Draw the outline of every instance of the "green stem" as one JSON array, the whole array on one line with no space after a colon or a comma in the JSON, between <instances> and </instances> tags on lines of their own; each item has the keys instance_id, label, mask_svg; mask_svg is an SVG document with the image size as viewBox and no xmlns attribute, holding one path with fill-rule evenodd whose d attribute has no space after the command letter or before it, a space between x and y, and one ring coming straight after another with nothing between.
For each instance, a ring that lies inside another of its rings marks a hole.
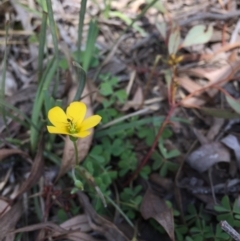
<instances>
[{"instance_id":1,"label":"green stem","mask_svg":"<svg viewBox=\"0 0 240 241\"><path fill-rule=\"evenodd\" d=\"M78 160L79 162L78 155L77 142L78 141L73 141L74 146L75 154L76 165L78 165Z\"/></svg>"}]
</instances>

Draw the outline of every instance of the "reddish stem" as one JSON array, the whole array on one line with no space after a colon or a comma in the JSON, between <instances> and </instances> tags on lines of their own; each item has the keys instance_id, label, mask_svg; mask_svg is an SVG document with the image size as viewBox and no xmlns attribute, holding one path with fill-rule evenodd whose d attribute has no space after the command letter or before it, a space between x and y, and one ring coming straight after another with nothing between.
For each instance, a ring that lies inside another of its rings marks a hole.
<instances>
[{"instance_id":1,"label":"reddish stem","mask_svg":"<svg viewBox=\"0 0 240 241\"><path fill-rule=\"evenodd\" d=\"M127 182L124 184L127 185L138 175L141 170L146 164L154 151L158 143L158 141L165 127L168 123L170 119L173 112L178 105L176 103L175 105L171 105L171 108L164 120L160 127L158 132L151 147L151 148L145 157L141 162L139 166L134 172Z\"/></svg>"}]
</instances>

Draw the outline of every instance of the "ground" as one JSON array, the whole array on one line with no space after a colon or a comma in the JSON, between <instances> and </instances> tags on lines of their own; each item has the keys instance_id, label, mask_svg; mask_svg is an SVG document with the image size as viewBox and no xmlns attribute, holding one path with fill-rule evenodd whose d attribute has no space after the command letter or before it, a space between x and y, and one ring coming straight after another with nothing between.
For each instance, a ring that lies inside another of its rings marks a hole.
<instances>
[{"instance_id":1,"label":"ground","mask_svg":"<svg viewBox=\"0 0 240 241\"><path fill-rule=\"evenodd\" d=\"M1 129L0 170L0 240L120 240L174 240L178 241L225 240L240 240L238 233L232 234L233 229L240 231L239 185L240 151L240 86L239 77L240 63L239 52L240 6L238 1L199 1L191 0L173 1L109 0L81 1L77 0L59 1L10 0L0 3L1 60L0 125ZM50 134L48 126L55 126L60 132ZM69 109L72 102L78 102L73 110ZM57 107L58 111L49 111Z\"/></svg>"}]
</instances>

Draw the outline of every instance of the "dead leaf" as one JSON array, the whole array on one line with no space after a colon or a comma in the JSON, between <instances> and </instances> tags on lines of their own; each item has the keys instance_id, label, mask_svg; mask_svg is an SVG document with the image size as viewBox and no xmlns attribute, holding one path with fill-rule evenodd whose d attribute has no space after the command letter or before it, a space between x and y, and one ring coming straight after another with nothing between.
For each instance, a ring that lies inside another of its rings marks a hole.
<instances>
[{"instance_id":1,"label":"dead leaf","mask_svg":"<svg viewBox=\"0 0 240 241\"><path fill-rule=\"evenodd\" d=\"M22 155L25 157L28 157L28 155L24 152L18 149L0 149L0 161L1 161L9 156L17 154Z\"/></svg>"},{"instance_id":2,"label":"dead leaf","mask_svg":"<svg viewBox=\"0 0 240 241\"><path fill-rule=\"evenodd\" d=\"M221 142L225 144L228 147L234 151L238 166L239 170L240 168L240 143L236 136L235 136L231 134L229 134L229 135L222 139Z\"/></svg>"},{"instance_id":3,"label":"dead leaf","mask_svg":"<svg viewBox=\"0 0 240 241\"><path fill-rule=\"evenodd\" d=\"M80 215L78 215L66 221L60 225L63 228L67 230L81 230L81 232L88 232L92 229L91 228L88 223L88 219L86 215L84 214Z\"/></svg>"},{"instance_id":4,"label":"dead leaf","mask_svg":"<svg viewBox=\"0 0 240 241\"><path fill-rule=\"evenodd\" d=\"M123 107L122 110L125 111L130 109L131 108L136 109L134 110L138 110L142 104L143 100L143 91L141 87L139 86L136 91L132 100L126 102Z\"/></svg>"},{"instance_id":5,"label":"dead leaf","mask_svg":"<svg viewBox=\"0 0 240 241\"><path fill-rule=\"evenodd\" d=\"M67 234L62 237L63 238L68 239L66 240L79 241L81 240L86 241L100 241L100 239L96 239L90 235L86 233L78 232L80 231L76 232L77 231L73 232Z\"/></svg>"},{"instance_id":6,"label":"dead leaf","mask_svg":"<svg viewBox=\"0 0 240 241\"><path fill-rule=\"evenodd\" d=\"M220 162L230 162L230 154L228 149L224 147L221 143L217 142L213 142L211 143L205 144L200 147L191 153L186 160L189 165L194 169L200 172L200 173L206 171L212 166Z\"/></svg>"},{"instance_id":7,"label":"dead leaf","mask_svg":"<svg viewBox=\"0 0 240 241\"><path fill-rule=\"evenodd\" d=\"M149 188L148 189L145 194L141 205L140 211L144 219L154 218L165 230L168 234L172 241L176 240L175 239L174 232L174 222L172 210L167 206L164 200L163 200L158 196Z\"/></svg>"},{"instance_id":8,"label":"dead leaf","mask_svg":"<svg viewBox=\"0 0 240 241\"><path fill-rule=\"evenodd\" d=\"M93 208L90 203L86 195L82 192L78 192L78 196L83 207L86 215L87 215L89 224L90 226L94 231L99 233L105 236L108 241L130 241L114 224L98 215Z\"/></svg>"},{"instance_id":9,"label":"dead leaf","mask_svg":"<svg viewBox=\"0 0 240 241\"><path fill-rule=\"evenodd\" d=\"M235 74L240 68L240 60L238 60L234 62L229 64L229 63L225 65L220 68L196 68L188 69L185 73L192 76L208 79L209 82L203 85L202 88L198 89L199 88L190 78L188 82L191 82L191 86L192 86L196 89L193 91L191 90L186 83L180 83L184 81L183 80L182 78L177 79L182 86L184 88L189 91L190 95L186 98L182 100L181 104L187 107L192 106L199 106L194 99L193 94L195 97L195 91L197 96L198 95L205 91L207 92L210 97L214 97L218 90L211 87L216 86L221 86L225 84L232 79L232 78Z\"/></svg>"},{"instance_id":10,"label":"dead leaf","mask_svg":"<svg viewBox=\"0 0 240 241\"><path fill-rule=\"evenodd\" d=\"M10 96L14 95L17 91L17 85L16 80L13 76L11 72L7 71L6 70L5 85L5 95ZM2 78L0 78L0 84L2 87ZM0 71L0 76L3 76L2 71Z\"/></svg>"},{"instance_id":11,"label":"dead leaf","mask_svg":"<svg viewBox=\"0 0 240 241\"><path fill-rule=\"evenodd\" d=\"M3 213L7 212L8 210L9 212L10 207L8 203L5 201L1 199L0 200L0 214Z\"/></svg>"},{"instance_id":12,"label":"dead leaf","mask_svg":"<svg viewBox=\"0 0 240 241\"><path fill-rule=\"evenodd\" d=\"M17 229L12 232L13 233L14 233L31 232L36 230L43 229L54 230L52 231L58 232L62 234L64 234L68 232L68 231L51 222L42 222L44 223L40 223L27 226L20 228Z\"/></svg>"},{"instance_id":13,"label":"dead leaf","mask_svg":"<svg viewBox=\"0 0 240 241\"><path fill-rule=\"evenodd\" d=\"M38 150L33 163L29 177L27 179L20 188L20 189L17 195L18 197L22 195L22 194L30 189L39 179L41 177L44 170L44 166L43 151L43 144L41 138L38 146Z\"/></svg>"},{"instance_id":14,"label":"dead leaf","mask_svg":"<svg viewBox=\"0 0 240 241\"><path fill-rule=\"evenodd\" d=\"M208 131L207 135L207 139L211 141L213 141L216 135L219 134L224 123L224 119L220 118L214 118L213 121L213 123Z\"/></svg>"},{"instance_id":15,"label":"dead leaf","mask_svg":"<svg viewBox=\"0 0 240 241\"><path fill-rule=\"evenodd\" d=\"M9 232L13 230L16 224L20 218L23 210L21 201L18 201L17 203L12 206L10 210L1 217L0 222L0 241L4 240L6 236Z\"/></svg>"}]
</instances>

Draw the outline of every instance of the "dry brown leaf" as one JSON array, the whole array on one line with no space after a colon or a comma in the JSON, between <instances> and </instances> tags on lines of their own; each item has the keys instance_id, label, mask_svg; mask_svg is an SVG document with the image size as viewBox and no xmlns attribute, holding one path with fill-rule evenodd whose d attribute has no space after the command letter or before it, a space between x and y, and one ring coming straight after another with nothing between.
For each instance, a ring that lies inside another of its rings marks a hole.
<instances>
[{"instance_id":1,"label":"dry brown leaf","mask_svg":"<svg viewBox=\"0 0 240 241\"><path fill-rule=\"evenodd\" d=\"M8 203L5 201L1 199L0 200L0 214L3 213L7 212L8 210L9 212L10 207ZM1 218L1 214L0 216Z\"/></svg>"},{"instance_id":2,"label":"dry brown leaf","mask_svg":"<svg viewBox=\"0 0 240 241\"><path fill-rule=\"evenodd\" d=\"M198 91L199 86L195 84L189 79L188 84L186 84L187 80L180 78L179 77L179 81L180 85L182 81L182 84L183 88L184 88L190 92L190 94L194 93L194 91L189 88L188 85L189 83L196 89L194 90L199 92L195 93L198 95L205 91L207 92L209 96L214 97L218 90L210 87L215 86L221 86L225 84L232 79L232 78L235 74L240 68L240 60L238 60L234 62L229 64L229 63L225 65L220 68L199 68L189 69L186 73L189 75L195 76L201 78L205 78L209 80L209 82L207 83ZM187 107L192 106L199 106L197 102L196 104L196 100L197 99L193 100L193 97L190 97L182 100L181 104Z\"/></svg>"},{"instance_id":3,"label":"dry brown leaf","mask_svg":"<svg viewBox=\"0 0 240 241\"><path fill-rule=\"evenodd\" d=\"M98 239L96 239L91 236L88 234L77 231L78 232L74 231L76 232L72 232L65 235L62 237L61 235L61 238L64 238L68 240L77 241L101 241Z\"/></svg>"},{"instance_id":4,"label":"dry brown leaf","mask_svg":"<svg viewBox=\"0 0 240 241\"><path fill-rule=\"evenodd\" d=\"M200 90L203 86L202 86L195 82L187 76L183 76L185 77L179 77L177 78L177 82L186 90L190 93Z\"/></svg>"},{"instance_id":5,"label":"dry brown leaf","mask_svg":"<svg viewBox=\"0 0 240 241\"><path fill-rule=\"evenodd\" d=\"M75 160L74 147L72 141L68 138L70 137L66 137L65 142L64 150L60 169L59 173L58 178L60 177L70 170L75 164ZM92 140L93 134L93 130L91 130L91 134L85 138L79 138L77 142L78 153L79 161L80 162L83 160L88 153ZM86 84L82 94L82 96L86 96L81 101L85 103L87 107L87 110L86 117L93 115L93 112L91 106L91 100L89 95L89 90L87 84ZM76 93L77 86L75 85L74 84L69 93L68 98L69 101L72 101Z\"/></svg>"},{"instance_id":6,"label":"dry brown leaf","mask_svg":"<svg viewBox=\"0 0 240 241\"><path fill-rule=\"evenodd\" d=\"M62 234L64 234L68 232L68 231L57 225L51 222L43 222L45 223L40 223L27 226L14 230L12 233L14 233L29 232L41 229L45 229L52 230L56 232L58 232Z\"/></svg>"},{"instance_id":7,"label":"dry brown leaf","mask_svg":"<svg viewBox=\"0 0 240 241\"><path fill-rule=\"evenodd\" d=\"M125 111L130 109L131 108L135 108L133 109L138 110L142 104L143 100L143 91L141 87L139 86L136 91L134 95L132 100L126 102L123 107L122 110Z\"/></svg>"},{"instance_id":8,"label":"dry brown leaf","mask_svg":"<svg viewBox=\"0 0 240 241\"><path fill-rule=\"evenodd\" d=\"M230 162L230 154L228 149L224 147L221 143L217 142L213 142L211 143L205 144L200 147L194 151L189 155L187 159L187 163L194 169L200 172L200 173L206 171L212 166L220 162Z\"/></svg>"},{"instance_id":9,"label":"dry brown leaf","mask_svg":"<svg viewBox=\"0 0 240 241\"><path fill-rule=\"evenodd\" d=\"M10 210L1 217L0 222L0 241L4 240L6 236L9 232L13 230L16 224L20 218L23 210L21 201L18 201L17 203L12 206Z\"/></svg>"},{"instance_id":10,"label":"dry brown leaf","mask_svg":"<svg viewBox=\"0 0 240 241\"><path fill-rule=\"evenodd\" d=\"M240 168L240 142L236 136L231 134L228 135L220 141L223 143L228 147L233 150L235 155L239 170Z\"/></svg>"},{"instance_id":11,"label":"dry brown leaf","mask_svg":"<svg viewBox=\"0 0 240 241\"><path fill-rule=\"evenodd\" d=\"M34 159L34 160L29 177L27 179L20 188L20 189L17 195L18 197L22 195L22 194L30 189L39 179L41 177L44 170L44 166L43 151L43 144L41 138L38 146L38 150Z\"/></svg>"},{"instance_id":12,"label":"dry brown leaf","mask_svg":"<svg viewBox=\"0 0 240 241\"><path fill-rule=\"evenodd\" d=\"M178 77L177 80L180 85L186 90L190 93L195 93L193 92L198 91L202 89L203 87L195 82L187 76L183 76L185 77ZM183 102L186 106L186 102L188 106L201 106L205 103L204 99L201 99L197 97L201 94L199 93L200 94L196 94L195 96L188 99L186 100L188 101L184 101L184 95L182 103Z\"/></svg>"},{"instance_id":13,"label":"dry brown leaf","mask_svg":"<svg viewBox=\"0 0 240 241\"><path fill-rule=\"evenodd\" d=\"M114 224L98 215L95 211L93 207L91 205L86 195L82 192L78 192L78 195L81 203L88 218L88 221L90 226L94 231L99 233L105 236L108 241L130 241L125 235L124 233L117 228Z\"/></svg>"},{"instance_id":14,"label":"dry brown leaf","mask_svg":"<svg viewBox=\"0 0 240 241\"><path fill-rule=\"evenodd\" d=\"M88 219L86 215L84 214L80 215L78 215L66 221L60 225L63 228L67 230L81 230L81 232L88 232L92 229L91 228L88 223Z\"/></svg>"},{"instance_id":15,"label":"dry brown leaf","mask_svg":"<svg viewBox=\"0 0 240 241\"><path fill-rule=\"evenodd\" d=\"M216 135L219 134L222 127L224 123L224 119L220 118L214 118L213 121L214 121L209 130L208 129L207 138L208 140L213 141Z\"/></svg>"},{"instance_id":16,"label":"dry brown leaf","mask_svg":"<svg viewBox=\"0 0 240 241\"><path fill-rule=\"evenodd\" d=\"M17 91L17 85L16 80L13 76L11 72L7 71L6 70L5 86L5 95L10 96L14 95ZM2 71L0 71L0 76L3 76ZM0 83L2 87L2 79L0 79Z\"/></svg>"},{"instance_id":17,"label":"dry brown leaf","mask_svg":"<svg viewBox=\"0 0 240 241\"><path fill-rule=\"evenodd\" d=\"M174 222L172 210L167 206L164 200L163 200L158 196L149 188L148 189L145 194L141 205L140 211L144 219L154 218L165 230L168 234L172 241L176 240L175 239L174 232Z\"/></svg>"},{"instance_id":18,"label":"dry brown leaf","mask_svg":"<svg viewBox=\"0 0 240 241\"><path fill-rule=\"evenodd\" d=\"M24 152L18 149L0 149L0 161L8 157L9 156L17 154L22 155L26 157L28 157L28 155Z\"/></svg>"}]
</instances>

